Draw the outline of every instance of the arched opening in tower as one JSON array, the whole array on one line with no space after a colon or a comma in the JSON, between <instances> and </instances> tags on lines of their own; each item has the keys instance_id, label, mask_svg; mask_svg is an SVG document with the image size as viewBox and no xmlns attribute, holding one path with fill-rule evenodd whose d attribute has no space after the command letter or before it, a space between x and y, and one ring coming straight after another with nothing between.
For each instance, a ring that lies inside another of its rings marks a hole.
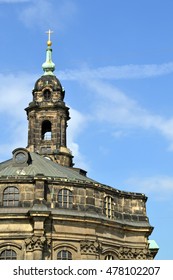
<instances>
[{"instance_id":1,"label":"arched opening in tower","mask_svg":"<svg viewBox=\"0 0 173 280\"><path fill-rule=\"evenodd\" d=\"M42 125L42 129L41 134L42 140L51 140L52 136L52 125L50 121L46 120L44 121L43 121Z\"/></svg>"},{"instance_id":2,"label":"arched opening in tower","mask_svg":"<svg viewBox=\"0 0 173 280\"><path fill-rule=\"evenodd\" d=\"M46 89L45 89L43 94L44 96L44 100L48 101L48 99L49 101L51 97L51 93L50 90Z\"/></svg>"}]
</instances>

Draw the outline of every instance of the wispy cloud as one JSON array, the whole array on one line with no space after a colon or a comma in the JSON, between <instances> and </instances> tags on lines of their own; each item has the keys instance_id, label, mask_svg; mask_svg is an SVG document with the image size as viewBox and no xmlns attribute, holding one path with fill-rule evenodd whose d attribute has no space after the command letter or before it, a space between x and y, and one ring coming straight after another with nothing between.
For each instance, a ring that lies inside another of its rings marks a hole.
<instances>
[{"instance_id":1,"label":"wispy cloud","mask_svg":"<svg viewBox=\"0 0 173 280\"><path fill-rule=\"evenodd\" d=\"M173 150L173 117L168 119L160 115L154 114L141 106L137 101L127 96L125 92L116 87L110 82L106 82L105 80L131 79L150 78L169 74L173 72L173 64L172 62L158 65L126 65L118 67L106 67L94 69L90 69L86 68L81 70L68 70L57 73L61 80L70 80L79 81L83 83L85 87L89 88L97 98L93 119L100 121L109 122L117 126L118 132L121 126L126 127L148 129L154 129L158 131L170 141L170 150ZM121 129L121 135L125 135L124 134ZM116 130L114 133L116 137Z\"/></svg>"},{"instance_id":2,"label":"wispy cloud","mask_svg":"<svg viewBox=\"0 0 173 280\"><path fill-rule=\"evenodd\" d=\"M112 123L119 131L119 128L133 128L150 129L154 129L158 131L165 137L170 141L170 150L173 150L173 117L168 119L163 116L152 113L146 109L141 107L136 100L128 97L125 93L114 86L108 83L98 80L99 81L94 80L90 80L90 83L85 85L90 87L90 90L98 96L95 107L94 115L94 119L101 121Z\"/></svg>"},{"instance_id":3,"label":"wispy cloud","mask_svg":"<svg viewBox=\"0 0 173 280\"><path fill-rule=\"evenodd\" d=\"M8 115L13 116L20 117L23 112L23 110L31 98L31 91L36 80L36 76L35 75L31 75L24 73L20 73L15 75L13 74L4 75L6 74L0 74L0 93L1 91L0 102L1 106L0 107L0 113L7 113L8 111Z\"/></svg>"},{"instance_id":4,"label":"wispy cloud","mask_svg":"<svg viewBox=\"0 0 173 280\"><path fill-rule=\"evenodd\" d=\"M55 30L60 30L64 29L73 18L77 11L77 7L73 1L65 0L55 1L57 2L50 0L38 0L36 1L31 1L30 5L25 6L20 12L19 16L21 21L28 27L39 27L46 30L49 27L57 29Z\"/></svg>"},{"instance_id":5,"label":"wispy cloud","mask_svg":"<svg viewBox=\"0 0 173 280\"><path fill-rule=\"evenodd\" d=\"M74 80L99 79L106 80L104 79L110 80L131 79L141 79L160 76L169 74L173 72L173 62L169 62L169 63L158 64L138 65L132 65L112 66L101 67L94 69L87 67L86 67L82 69L68 69L64 71L59 71L58 74L61 80Z\"/></svg>"},{"instance_id":6,"label":"wispy cloud","mask_svg":"<svg viewBox=\"0 0 173 280\"><path fill-rule=\"evenodd\" d=\"M24 109L28 104L31 99L31 90L33 86L35 79L34 75L29 75L25 73L21 73L17 75L9 74L8 75L0 74L0 90L1 94L0 99L0 120L1 118L0 127L1 134L0 141L0 161L5 160L11 157L11 153L14 148L21 146L25 147L27 143L26 144L27 138L27 118ZM8 143L6 143L6 139L8 139Z\"/></svg>"},{"instance_id":7,"label":"wispy cloud","mask_svg":"<svg viewBox=\"0 0 173 280\"><path fill-rule=\"evenodd\" d=\"M152 193L156 194L154 195L155 199L160 200L166 200L170 197L170 193L172 193L173 195L173 177L158 175L160 176L147 177L143 178L135 177L130 178L126 180L125 180L124 184L125 184L127 188L130 188L136 191L140 192L145 193L148 195Z\"/></svg>"},{"instance_id":8,"label":"wispy cloud","mask_svg":"<svg viewBox=\"0 0 173 280\"><path fill-rule=\"evenodd\" d=\"M75 158L74 163L75 161L75 166L88 170L89 168L89 167L84 156L80 152L79 144L77 142L77 136L84 130L86 126L88 121L88 117L83 115L78 111L72 108L70 108L70 114L71 118L69 126L67 130L67 134L68 144L67 146L71 149L72 153Z\"/></svg>"}]
</instances>

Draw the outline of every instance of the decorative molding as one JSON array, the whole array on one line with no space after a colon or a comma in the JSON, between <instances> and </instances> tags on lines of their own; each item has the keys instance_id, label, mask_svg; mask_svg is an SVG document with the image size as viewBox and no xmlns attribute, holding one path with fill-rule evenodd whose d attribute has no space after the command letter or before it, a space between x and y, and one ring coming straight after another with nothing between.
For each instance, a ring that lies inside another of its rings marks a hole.
<instances>
[{"instance_id":1,"label":"decorative molding","mask_svg":"<svg viewBox=\"0 0 173 280\"><path fill-rule=\"evenodd\" d=\"M16 243L10 242L4 242L0 244L0 249L3 248L3 249L7 247L11 247L16 248L20 250L22 249L22 246Z\"/></svg>"},{"instance_id":2,"label":"decorative molding","mask_svg":"<svg viewBox=\"0 0 173 280\"><path fill-rule=\"evenodd\" d=\"M55 251L59 249L63 249L68 250L68 248L77 252L78 251L76 246L72 245L74 244L66 243L60 243L62 244L58 244L53 247L54 252Z\"/></svg>"},{"instance_id":3,"label":"decorative molding","mask_svg":"<svg viewBox=\"0 0 173 280\"><path fill-rule=\"evenodd\" d=\"M35 236L33 236L33 237L25 239L26 251L42 250L43 250L43 247L45 243L46 239L44 236L39 237Z\"/></svg>"},{"instance_id":4,"label":"decorative molding","mask_svg":"<svg viewBox=\"0 0 173 280\"><path fill-rule=\"evenodd\" d=\"M118 257L121 261L121 259L126 260L148 260L153 259L152 255L148 248L141 249L139 248L132 248L124 247L120 247L119 251L118 252Z\"/></svg>"},{"instance_id":5,"label":"decorative molding","mask_svg":"<svg viewBox=\"0 0 173 280\"><path fill-rule=\"evenodd\" d=\"M102 246L100 242L96 240L97 241L84 240L83 239L80 243L81 254L100 254L102 250Z\"/></svg>"}]
</instances>

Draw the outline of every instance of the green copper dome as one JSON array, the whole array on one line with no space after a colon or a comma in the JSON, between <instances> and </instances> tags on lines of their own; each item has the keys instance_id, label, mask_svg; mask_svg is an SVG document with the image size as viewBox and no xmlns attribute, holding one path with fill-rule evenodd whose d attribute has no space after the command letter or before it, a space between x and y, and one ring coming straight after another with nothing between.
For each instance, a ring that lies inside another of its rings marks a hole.
<instances>
[{"instance_id":1,"label":"green copper dome","mask_svg":"<svg viewBox=\"0 0 173 280\"><path fill-rule=\"evenodd\" d=\"M46 61L42 64L43 72L44 70L44 75L54 75L53 72L55 69L55 65L52 61L52 50L50 46L48 45L46 52Z\"/></svg>"},{"instance_id":2,"label":"green copper dome","mask_svg":"<svg viewBox=\"0 0 173 280\"><path fill-rule=\"evenodd\" d=\"M55 69L55 65L52 60L52 49L51 47L52 43L50 39L50 34L54 32L52 31L48 30L50 31L45 32L48 33L47 49L46 50L46 61L42 64L43 72L44 70L44 75L54 75L53 72Z\"/></svg>"}]
</instances>

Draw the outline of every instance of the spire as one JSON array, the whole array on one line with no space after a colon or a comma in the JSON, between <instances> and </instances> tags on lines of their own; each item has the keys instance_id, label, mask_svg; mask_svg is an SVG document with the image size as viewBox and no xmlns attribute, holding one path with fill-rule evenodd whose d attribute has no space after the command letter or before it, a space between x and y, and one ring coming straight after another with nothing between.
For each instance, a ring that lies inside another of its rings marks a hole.
<instances>
[{"instance_id":1,"label":"spire","mask_svg":"<svg viewBox=\"0 0 173 280\"><path fill-rule=\"evenodd\" d=\"M50 35L54 32L49 29L49 30L45 32L48 34L47 48L46 51L46 60L42 65L42 66L44 73L43 75L54 75L53 72L55 69L55 65L52 61L52 49L51 47L52 43L50 39Z\"/></svg>"}]
</instances>

